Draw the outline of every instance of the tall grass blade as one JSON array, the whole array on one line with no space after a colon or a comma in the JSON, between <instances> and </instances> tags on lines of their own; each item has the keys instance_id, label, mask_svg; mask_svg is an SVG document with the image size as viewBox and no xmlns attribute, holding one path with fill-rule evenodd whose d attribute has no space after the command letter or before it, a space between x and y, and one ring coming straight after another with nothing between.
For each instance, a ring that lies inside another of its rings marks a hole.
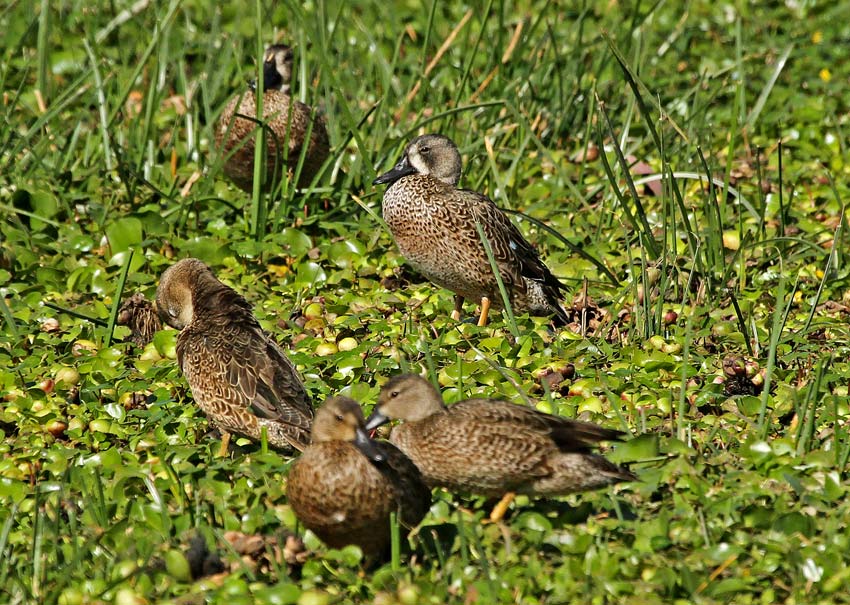
<instances>
[{"instance_id":1,"label":"tall grass blade","mask_svg":"<svg viewBox=\"0 0 850 605\"><path fill-rule=\"evenodd\" d=\"M115 166L111 143L111 138L109 132L109 121L108 114L107 97L102 76L101 76L97 58L87 38L83 40L83 44L90 61L92 73L95 81L95 89L97 97L97 104L99 123L103 148L104 162L107 171L111 171Z\"/></svg>"},{"instance_id":2,"label":"tall grass blade","mask_svg":"<svg viewBox=\"0 0 850 605\"><path fill-rule=\"evenodd\" d=\"M37 89L42 98L43 102L47 103L50 97L48 76L49 64L49 56L50 50L49 46L50 24L50 0L42 0L40 10L38 24L37 53L38 62L37 77Z\"/></svg>"},{"instance_id":3,"label":"tall grass blade","mask_svg":"<svg viewBox=\"0 0 850 605\"><path fill-rule=\"evenodd\" d=\"M14 317L5 300L5 296L0 292L0 308L7 327L10 332L17 341L20 337L20 332Z\"/></svg>"},{"instance_id":4,"label":"tall grass blade","mask_svg":"<svg viewBox=\"0 0 850 605\"><path fill-rule=\"evenodd\" d=\"M616 139L616 135L614 131L603 102L597 98L597 108L603 119L620 168L622 172L635 207L636 219L630 208L629 201L621 192L613 171L604 152L600 153L606 173L622 209L632 227L644 243L651 258L656 261L660 255L660 251L649 224L641 201L632 178L629 167L621 148ZM600 149L604 149L604 137L601 123L597 125Z\"/></svg>"},{"instance_id":5,"label":"tall grass blade","mask_svg":"<svg viewBox=\"0 0 850 605\"><path fill-rule=\"evenodd\" d=\"M681 442L686 442L687 434L686 418L685 418L689 403L686 397L688 380L688 369L690 366L690 350L693 333L692 330L692 316L688 315L685 329L680 378L680 389L677 416L677 437Z\"/></svg>"},{"instance_id":6,"label":"tall grass blade","mask_svg":"<svg viewBox=\"0 0 850 605\"><path fill-rule=\"evenodd\" d=\"M799 418L798 428L796 438L797 445L796 449L797 453L801 455L809 451L809 445L812 439L814 432L814 425L817 414L817 409L824 378L826 372L832 364L832 355L831 354L821 358L816 369L814 379L809 383Z\"/></svg>"},{"instance_id":7,"label":"tall grass blade","mask_svg":"<svg viewBox=\"0 0 850 605\"><path fill-rule=\"evenodd\" d=\"M478 555L478 560L481 566L481 571L484 576L489 595L485 595L485 602L496 603L498 594L497 588L493 578L492 570L483 544L478 534L473 528L469 533Z\"/></svg>"},{"instance_id":8,"label":"tall grass blade","mask_svg":"<svg viewBox=\"0 0 850 605\"><path fill-rule=\"evenodd\" d=\"M620 287L620 282L610 269L599 260L588 252L582 247L572 243L558 231L549 225L521 211L503 207L499 209L506 213L515 215L524 220L525 220L546 231L561 242L572 252L578 255L592 264L611 281L612 285L616 287Z\"/></svg>"},{"instance_id":9,"label":"tall grass blade","mask_svg":"<svg viewBox=\"0 0 850 605\"><path fill-rule=\"evenodd\" d=\"M750 356L754 355L752 339L748 328L747 323L734 292L730 291L728 292L730 299L730 301L734 309L739 328L744 336L744 343Z\"/></svg>"},{"instance_id":10,"label":"tall grass blade","mask_svg":"<svg viewBox=\"0 0 850 605\"><path fill-rule=\"evenodd\" d=\"M752 131L753 127L758 119L772 91L794 48L794 44L792 43L786 46L779 58L773 63L774 68L767 82L746 119L746 126L748 131Z\"/></svg>"},{"instance_id":11,"label":"tall grass blade","mask_svg":"<svg viewBox=\"0 0 850 605\"><path fill-rule=\"evenodd\" d=\"M779 280L775 300L775 305L769 343L768 355L760 408L757 423L758 429L762 437L766 437L768 429L766 422L768 414L768 406L776 361L776 354L785 320L786 297L785 293L786 287L786 280L784 272L780 272Z\"/></svg>"},{"instance_id":12,"label":"tall grass blade","mask_svg":"<svg viewBox=\"0 0 850 605\"><path fill-rule=\"evenodd\" d=\"M7 510L8 516L4 522L0 534L0 586L8 586L7 581L10 571L12 571L11 551L7 551L7 547L9 540L9 536L16 519L19 506L17 502L12 502L10 507Z\"/></svg>"},{"instance_id":13,"label":"tall grass blade","mask_svg":"<svg viewBox=\"0 0 850 605\"><path fill-rule=\"evenodd\" d=\"M483 16L480 22L478 35L473 45L471 50L466 52L468 59L463 74L457 87L457 92L454 105L459 104L460 100L464 95L464 91L466 83L469 78L472 67L477 57L481 42L487 29L487 23L490 17L493 4L493 0L489 0L483 12Z\"/></svg>"},{"instance_id":14,"label":"tall grass blade","mask_svg":"<svg viewBox=\"0 0 850 605\"><path fill-rule=\"evenodd\" d=\"M497 263L493 254L492 247L485 233L481 224L476 217L476 228L480 240L484 248L492 271L495 276L507 318L508 327L515 338L519 338L519 330L513 312L509 294L503 280Z\"/></svg>"},{"instance_id":15,"label":"tall grass blade","mask_svg":"<svg viewBox=\"0 0 850 605\"><path fill-rule=\"evenodd\" d=\"M104 346L108 348L111 344L120 307L121 307L123 294L127 278L134 254L135 250L131 248L127 250L127 258L120 274L114 297L106 330L106 336L104 340Z\"/></svg>"},{"instance_id":16,"label":"tall grass blade","mask_svg":"<svg viewBox=\"0 0 850 605\"><path fill-rule=\"evenodd\" d=\"M390 525L391 549L391 568L393 572L397 572L401 570L400 555L401 544L400 535L400 527L397 514L396 512L391 512L389 521Z\"/></svg>"},{"instance_id":17,"label":"tall grass blade","mask_svg":"<svg viewBox=\"0 0 850 605\"><path fill-rule=\"evenodd\" d=\"M459 548L462 564L465 569L470 565L470 559L469 552L470 550L466 524L463 518L463 510L457 509L456 514L457 520L456 524L459 541Z\"/></svg>"},{"instance_id":18,"label":"tall grass blade","mask_svg":"<svg viewBox=\"0 0 850 605\"><path fill-rule=\"evenodd\" d=\"M257 129L255 135L255 144L251 215L250 223L252 236L255 241L260 241L264 234L266 209L263 188L266 181L266 130L264 126ZM261 0L255 0L255 16L256 38L255 56L257 57L257 69L256 84L254 92L256 102L255 109L255 114L265 125L263 104L265 85L263 74L264 42L263 37L263 9Z\"/></svg>"},{"instance_id":19,"label":"tall grass blade","mask_svg":"<svg viewBox=\"0 0 850 605\"><path fill-rule=\"evenodd\" d=\"M608 45L609 49L615 57L634 95L640 113L657 149L662 153L663 147L652 116L640 91L642 84L617 47L613 40L607 32L603 32L602 36ZM655 108L659 115L663 115L684 141L688 142L688 138L679 126L651 95L648 96L655 101Z\"/></svg>"}]
</instances>

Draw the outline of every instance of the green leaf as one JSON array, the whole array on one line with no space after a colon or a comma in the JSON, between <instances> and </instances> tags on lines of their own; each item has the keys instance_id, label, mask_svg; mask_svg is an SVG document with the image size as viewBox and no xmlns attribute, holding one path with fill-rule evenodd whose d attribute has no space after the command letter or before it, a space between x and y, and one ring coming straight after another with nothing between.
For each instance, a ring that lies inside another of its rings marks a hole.
<instances>
[{"instance_id":1,"label":"green leaf","mask_svg":"<svg viewBox=\"0 0 850 605\"><path fill-rule=\"evenodd\" d=\"M113 255L126 251L132 247L139 246L143 240L143 230L141 221L134 217L124 217L110 224L106 229L106 235Z\"/></svg>"},{"instance_id":2,"label":"green leaf","mask_svg":"<svg viewBox=\"0 0 850 605\"><path fill-rule=\"evenodd\" d=\"M606 456L613 461L619 463L653 458L659 455L659 440L657 435L653 434L643 434L622 443L618 443Z\"/></svg>"},{"instance_id":3,"label":"green leaf","mask_svg":"<svg viewBox=\"0 0 850 605\"><path fill-rule=\"evenodd\" d=\"M57 215L59 210L59 203L54 194L48 191L41 190L30 193L30 201L33 213L37 216L49 219ZM30 223L31 227L35 230L39 230L43 229L47 226L46 222L33 218Z\"/></svg>"}]
</instances>

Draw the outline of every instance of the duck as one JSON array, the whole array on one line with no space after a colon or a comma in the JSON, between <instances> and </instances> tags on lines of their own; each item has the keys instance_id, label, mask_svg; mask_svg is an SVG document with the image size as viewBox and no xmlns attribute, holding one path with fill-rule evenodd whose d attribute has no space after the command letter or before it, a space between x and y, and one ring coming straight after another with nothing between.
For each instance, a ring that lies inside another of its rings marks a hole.
<instances>
[{"instance_id":1,"label":"duck","mask_svg":"<svg viewBox=\"0 0 850 605\"><path fill-rule=\"evenodd\" d=\"M371 440L364 427L364 416L358 401L338 395L329 399L318 409L312 429L312 442L290 467L286 486L288 502L298 519L332 549L352 544L359 546L367 560L376 560L385 555L390 544L390 513L395 512L402 527L409 530L419 524L429 510L432 494L425 485L417 468L401 451L388 442Z\"/></svg>"},{"instance_id":2,"label":"duck","mask_svg":"<svg viewBox=\"0 0 850 605\"><path fill-rule=\"evenodd\" d=\"M138 348L143 348L152 341L156 332L162 329L162 324L152 302L146 298L142 292L136 292L125 300L119 309L116 319L116 324L128 327L131 331L130 339Z\"/></svg>"},{"instance_id":3,"label":"duck","mask_svg":"<svg viewBox=\"0 0 850 605\"><path fill-rule=\"evenodd\" d=\"M253 314L251 306L240 294L220 281L206 264L196 258L185 258L163 271L156 292L156 308L162 322L178 330L176 349L178 364L189 385L194 401L223 433L220 456L227 451L231 433L259 441L265 431L269 446L286 452L301 451L308 445L313 416L311 400L293 364L272 337L264 331Z\"/></svg>"},{"instance_id":4,"label":"duck","mask_svg":"<svg viewBox=\"0 0 850 605\"><path fill-rule=\"evenodd\" d=\"M305 145L307 150L297 183L300 188L308 186L329 155L329 141L324 119L316 115L311 107L290 96L290 88L294 53L288 45L276 44L268 47L264 53L262 74L263 86L263 120L269 128L266 135L266 172L263 188L264 193L273 190L288 171L294 173ZM223 168L226 176L243 191L251 193L253 188L255 137L258 121L256 113L256 83L252 82L248 91L243 91L231 98L220 116L215 129L215 144L225 159Z\"/></svg>"},{"instance_id":5,"label":"duck","mask_svg":"<svg viewBox=\"0 0 850 605\"><path fill-rule=\"evenodd\" d=\"M429 487L442 487L456 492L503 498L490 517L495 521L501 518L515 493L551 497L600 488L622 482L637 481L636 475L592 450L601 441L622 440L622 432L597 425L549 414L504 400L479 398L467 399L446 407L438 390L428 381L416 374L402 374L392 378L381 388L378 399L366 424L366 430L373 430L394 419L402 421L391 429L390 440L414 462Z\"/></svg>"},{"instance_id":6,"label":"duck","mask_svg":"<svg viewBox=\"0 0 850 605\"><path fill-rule=\"evenodd\" d=\"M489 198L481 193L457 187L461 176L462 162L457 146L450 138L439 134L426 134L415 138L407 144L401 158L392 169L376 178L373 185L388 184L382 199L382 214L399 250L410 265L429 280L455 294L452 318L459 320L464 300L469 299L482 303L478 325L485 325L490 307L498 309L503 306L498 283L476 225L480 226L488 242L513 310L518 313L552 317L556 326L568 323L568 316L561 302L561 292L567 288L544 264L536 251L502 210Z\"/></svg>"}]
</instances>

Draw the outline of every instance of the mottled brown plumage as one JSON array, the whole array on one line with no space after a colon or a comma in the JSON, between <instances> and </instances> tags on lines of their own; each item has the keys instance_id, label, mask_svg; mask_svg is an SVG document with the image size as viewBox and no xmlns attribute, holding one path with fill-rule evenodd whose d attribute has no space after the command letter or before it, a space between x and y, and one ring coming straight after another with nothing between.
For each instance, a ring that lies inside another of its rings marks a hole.
<instances>
[{"instance_id":1,"label":"mottled brown plumage","mask_svg":"<svg viewBox=\"0 0 850 605\"><path fill-rule=\"evenodd\" d=\"M292 465L287 482L288 500L298 518L328 545L336 549L349 544L359 545L367 557L381 556L386 550L390 540L389 514L395 511L402 526L412 528L420 522L430 506L431 494L422 482L420 474L412 462L391 443L370 440L363 427L364 419L359 403L344 397L336 397L328 400L317 412L312 431L312 443Z\"/></svg>"},{"instance_id":2,"label":"mottled brown plumage","mask_svg":"<svg viewBox=\"0 0 850 605\"><path fill-rule=\"evenodd\" d=\"M179 261L164 272L157 290L157 310L162 321L180 331L177 340L178 362L189 384L196 403L222 430L259 440L265 426L269 445L282 450L303 449L309 442L309 434L313 413L309 397L291 361L271 337L263 331L253 314L249 303L235 291L219 281L208 267L199 260L190 258Z\"/></svg>"},{"instance_id":3,"label":"mottled brown plumage","mask_svg":"<svg viewBox=\"0 0 850 605\"><path fill-rule=\"evenodd\" d=\"M328 156L329 143L324 121L319 115L314 116L311 107L292 98L289 93L293 56L290 48L283 45L272 45L265 51L263 71L263 117L269 129L266 133L266 176L263 189L269 192L288 172L296 169L305 141L308 146L298 183L302 187L309 184ZM255 138L257 128L254 86L232 98L220 116L215 132L216 146L225 157L224 172L241 190L251 193L253 185Z\"/></svg>"},{"instance_id":4,"label":"mottled brown plumage","mask_svg":"<svg viewBox=\"0 0 850 605\"><path fill-rule=\"evenodd\" d=\"M392 170L378 177L373 183L389 183L382 202L382 214L402 254L413 267L431 281L456 293L458 312L463 298L478 301L486 297L496 309L503 305L496 279L475 224L480 224L491 248L514 311L540 315L553 315L558 324L566 323L567 316L560 302L560 293L565 287L546 267L535 250L503 212L487 197L480 193L456 188L461 174L461 157L454 143L443 135L422 135L408 144L401 159Z\"/></svg>"},{"instance_id":5,"label":"mottled brown plumage","mask_svg":"<svg viewBox=\"0 0 850 605\"><path fill-rule=\"evenodd\" d=\"M131 331L130 340L139 347L144 347L151 342L155 333L162 329L162 324L152 303L141 293L135 293L124 301L118 312L116 323L128 327Z\"/></svg>"},{"instance_id":6,"label":"mottled brown plumage","mask_svg":"<svg viewBox=\"0 0 850 605\"><path fill-rule=\"evenodd\" d=\"M392 378L383 388L366 429L373 429L392 418L405 421L393 428L390 439L416 464L427 484L465 492L499 497L507 492L552 496L593 489L624 481L637 480L634 474L591 451L599 441L620 439L622 433L593 424L559 417L501 400L471 399L446 407L438 391L427 381L417 375L403 375Z\"/></svg>"}]
</instances>

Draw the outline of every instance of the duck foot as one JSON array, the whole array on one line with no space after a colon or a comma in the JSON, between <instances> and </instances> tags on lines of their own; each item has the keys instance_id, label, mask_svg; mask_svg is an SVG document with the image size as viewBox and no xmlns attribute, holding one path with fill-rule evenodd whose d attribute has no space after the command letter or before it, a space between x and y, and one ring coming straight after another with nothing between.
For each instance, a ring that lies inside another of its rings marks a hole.
<instances>
[{"instance_id":1,"label":"duck foot","mask_svg":"<svg viewBox=\"0 0 850 605\"><path fill-rule=\"evenodd\" d=\"M228 451L230 443L231 438L231 434L229 432L222 430L222 437L221 446L218 453L218 457L225 457Z\"/></svg>"},{"instance_id":2,"label":"duck foot","mask_svg":"<svg viewBox=\"0 0 850 605\"><path fill-rule=\"evenodd\" d=\"M489 518L489 522L496 523L500 523L514 499L516 494L513 492L507 492L494 507L491 512Z\"/></svg>"},{"instance_id":3,"label":"duck foot","mask_svg":"<svg viewBox=\"0 0 850 605\"><path fill-rule=\"evenodd\" d=\"M480 327L486 326L488 318L490 306L490 299L487 297L482 297L481 302L481 311L477 325Z\"/></svg>"},{"instance_id":4,"label":"duck foot","mask_svg":"<svg viewBox=\"0 0 850 605\"><path fill-rule=\"evenodd\" d=\"M452 319L455 321L460 321L463 302L464 302L464 298L458 295L454 295L454 309L451 314Z\"/></svg>"}]
</instances>

